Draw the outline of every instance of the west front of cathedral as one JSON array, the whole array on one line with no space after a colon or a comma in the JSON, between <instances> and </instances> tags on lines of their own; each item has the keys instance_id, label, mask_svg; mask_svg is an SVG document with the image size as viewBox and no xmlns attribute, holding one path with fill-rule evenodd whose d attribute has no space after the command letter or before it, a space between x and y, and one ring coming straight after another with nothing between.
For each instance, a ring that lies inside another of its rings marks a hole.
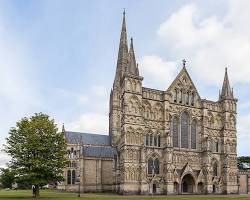
<instances>
[{"instance_id":1,"label":"west front of cathedral","mask_svg":"<svg viewBox=\"0 0 250 200\"><path fill-rule=\"evenodd\" d=\"M124 12L116 71L112 89L110 95L109 118L109 135L100 135L67 131L63 128L67 144L67 156L70 162L64 171L65 181L57 186L60 189L69 191L94 192L112 191L121 194L184 194L188 193L205 194L215 193L220 194L235 194L240 192L239 172L237 166L237 145L236 114L237 101L230 86L226 68L222 88L217 101L212 101L201 98L187 71L186 63L183 59L183 66L179 73L168 89L163 91L147 88L142 86L143 79L140 75L134 51L132 38L128 48L125 18ZM250 176L246 174L246 181L250 182Z\"/></svg>"}]
</instances>

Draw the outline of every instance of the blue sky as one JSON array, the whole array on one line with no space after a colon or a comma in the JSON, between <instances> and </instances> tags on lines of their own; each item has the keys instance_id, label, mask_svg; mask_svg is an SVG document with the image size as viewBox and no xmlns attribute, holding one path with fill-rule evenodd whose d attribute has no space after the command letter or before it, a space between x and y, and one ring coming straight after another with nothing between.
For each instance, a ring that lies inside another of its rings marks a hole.
<instances>
[{"instance_id":1,"label":"blue sky","mask_svg":"<svg viewBox=\"0 0 250 200\"><path fill-rule=\"evenodd\" d=\"M250 3L246 0L232 1L214 0L209 2L184 0L174 1L157 0L153 1L146 0L138 1L119 1L111 0L107 1L57 0L45 0L41 1L33 0L0 0L0 110L1 114L0 119L0 145L2 145L10 127L15 125L16 121L25 116L29 116L36 112L45 112L55 119L59 127L64 123L67 130L84 131L106 134L108 133L108 99L114 76L121 25L123 8L126 8L126 16L128 36L134 38L134 46L141 75L144 76L144 86L166 90L181 68L181 61L184 57L187 61L187 68L202 98L210 99L216 101L221 88L224 74L224 68L228 67L230 83L234 88L235 96L239 99L238 106L238 155L249 155L250 103L249 97L250 75L249 59L250 51L250 36L249 17ZM8 159L1 153L0 165Z\"/></svg>"}]
</instances>

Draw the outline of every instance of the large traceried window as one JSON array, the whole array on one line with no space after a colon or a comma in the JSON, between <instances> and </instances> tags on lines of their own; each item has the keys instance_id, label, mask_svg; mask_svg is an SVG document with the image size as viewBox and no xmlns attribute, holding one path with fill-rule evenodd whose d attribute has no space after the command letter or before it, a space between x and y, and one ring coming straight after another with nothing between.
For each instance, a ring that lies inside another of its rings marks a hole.
<instances>
[{"instance_id":1,"label":"large traceried window","mask_svg":"<svg viewBox=\"0 0 250 200\"><path fill-rule=\"evenodd\" d=\"M174 117L172 121L172 133L173 147L177 147L179 146L179 142L178 139L179 141L178 132L178 122L177 117Z\"/></svg>"},{"instance_id":2,"label":"large traceried window","mask_svg":"<svg viewBox=\"0 0 250 200\"><path fill-rule=\"evenodd\" d=\"M181 148L188 148L188 142L189 144L188 137L188 129L189 117L187 113L185 111L183 114L182 112L181 121Z\"/></svg>"},{"instance_id":3,"label":"large traceried window","mask_svg":"<svg viewBox=\"0 0 250 200\"><path fill-rule=\"evenodd\" d=\"M191 125L191 149L196 149L196 144L197 130L197 122L194 120Z\"/></svg>"}]
</instances>

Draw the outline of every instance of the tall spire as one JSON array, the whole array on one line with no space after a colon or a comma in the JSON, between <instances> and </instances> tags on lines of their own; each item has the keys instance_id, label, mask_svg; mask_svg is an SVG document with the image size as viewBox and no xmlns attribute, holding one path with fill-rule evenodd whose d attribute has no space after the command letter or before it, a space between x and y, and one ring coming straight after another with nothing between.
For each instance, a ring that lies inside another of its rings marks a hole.
<instances>
[{"instance_id":1,"label":"tall spire","mask_svg":"<svg viewBox=\"0 0 250 200\"><path fill-rule=\"evenodd\" d=\"M128 71L127 69L128 74L135 75L135 76L139 76L139 72L138 67L136 63L135 55L133 45L133 38L131 38L130 49L129 48L128 61Z\"/></svg>"},{"instance_id":2,"label":"tall spire","mask_svg":"<svg viewBox=\"0 0 250 200\"><path fill-rule=\"evenodd\" d=\"M126 70L128 61L128 50L127 39L126 24L125 15L125 11L124 9L123 16L122 27L120 37L119 51L118 54L117 65L115 81L116 83L120 79Z\"/></svg>"},{"instance_id":3,"label":"tall spire","mask_svg":"<svg viewBox=\"0 0 250 200\"><path fill-rule=\"evenodd\" d=\"M225 72L223 84L220 96L220 99L229 99L227 98L232 99L234 98L230 85L227 72L227 68L225 68Z\"/></svg>"}]
</instances>

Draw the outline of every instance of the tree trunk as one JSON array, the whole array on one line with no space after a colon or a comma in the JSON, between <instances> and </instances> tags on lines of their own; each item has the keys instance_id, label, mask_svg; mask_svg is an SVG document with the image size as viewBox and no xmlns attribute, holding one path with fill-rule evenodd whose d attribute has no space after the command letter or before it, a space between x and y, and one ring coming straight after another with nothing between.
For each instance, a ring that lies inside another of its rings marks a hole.
<instances>
[{"instance_id":1,"label":"tree trunk","mask_svg":"<svg viewBox=\"0 0 250 200\"><path fill-rule=\"evenodd\" d=\"M32 188L32 193L34 198L39 198L40 197L39 186L38 185L34 185Z\"/></svg>"}]
</instances>

